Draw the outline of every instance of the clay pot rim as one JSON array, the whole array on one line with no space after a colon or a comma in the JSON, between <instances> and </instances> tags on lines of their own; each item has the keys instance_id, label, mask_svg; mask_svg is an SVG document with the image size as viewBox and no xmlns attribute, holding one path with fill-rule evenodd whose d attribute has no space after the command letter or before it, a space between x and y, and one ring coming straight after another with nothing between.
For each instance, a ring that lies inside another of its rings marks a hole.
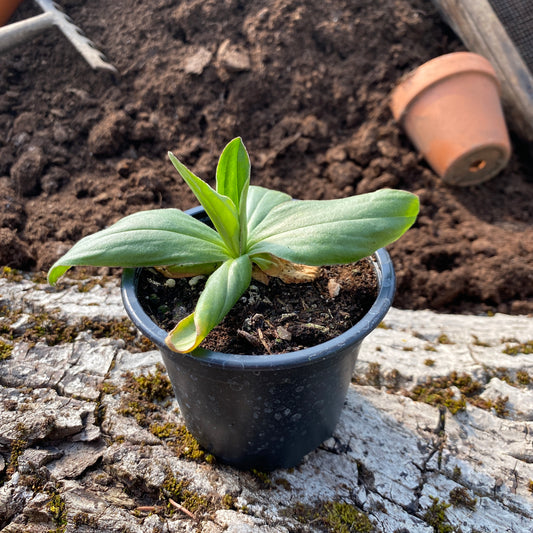
<instances>
[{"instance_id":1,"label":"clay pot rim","mask_svg":"<svg viewBox=\"0 0 533 533\"><path fill-rule=\"evenodd\" d=\"M454 52L437 57L423 64L403 77L391 94L390 108L396 121L402 122L409 108L418 96L436 84L447 78L467 72L477 72L489 76L495 83L499 93L500 87L494 69L488 60L481 55L470 52Z\"/></svg>"}]
</instances>

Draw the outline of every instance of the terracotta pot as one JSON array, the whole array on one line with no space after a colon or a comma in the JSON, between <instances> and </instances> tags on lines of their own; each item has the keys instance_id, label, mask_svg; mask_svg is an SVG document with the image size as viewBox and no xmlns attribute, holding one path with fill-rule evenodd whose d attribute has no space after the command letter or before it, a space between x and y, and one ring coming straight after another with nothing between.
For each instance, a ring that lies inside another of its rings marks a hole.
<instances>
[{"instance_id":1,"label":"terracotta pot","mask_svg":"<svg viewBox=\"0 0 533 533\"><path fill-rule=\"evenodd\" d=\"M261 356L221 353L199 348L188 354L178 354L169 350L165 343L166 332L153 322L142 307L136 291L142 269L125 269L122 278L122 298L128 315L141 332L156 344L160 351L187 427L202 446L223 462L242 468L256 468L262 470L293 467L299 464L303 457L331 436L338 422L353 373L360 346L366 336L381 322L391 305L395 290L395 275L391 260L385 249L379 249L372 260L378 276L378 295L373 305L366 315L350 329L337 337L321 344L294 352ZM196 208L187 212L207 223L204 209Z\"/></svg>"},{"instance_id":2,"label":"terracotta pot","mask_svg":"<svg viewBox=\"0 0 533 533\"><path fill-rule=\"evenodd\" d=\"M466 186L476 184L492 178L507 165L511 152L510 143L500 101L499 86L494 69L484 57L469 52L458 52L437 57L411 72L392 92L390 105L395 118L403 126L413 143L439 176L449 184Z\"/></svg>"},{"instance_id":3,"label":"terracotta pot","mask_svg":"<svg viewBox=\"0 0 533 533\"><path fill-rule=\"evenodd\" d=\"M0 27L6 24L19 5L23 0L2 0L0 3Z\"/></svg>"}]
</instances>

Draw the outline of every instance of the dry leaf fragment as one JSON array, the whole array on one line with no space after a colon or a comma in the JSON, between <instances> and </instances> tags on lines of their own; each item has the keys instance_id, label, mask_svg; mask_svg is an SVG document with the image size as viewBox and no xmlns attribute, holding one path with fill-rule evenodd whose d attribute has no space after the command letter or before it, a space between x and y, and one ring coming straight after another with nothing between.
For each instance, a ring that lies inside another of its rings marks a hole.
<instances>
[{"instance_id":1,"label":"dry leaf fragment","mask_svg":"<svg viewBox=\"0 0 533 533\"><path fill-rule=\"evenodd\" d=\"M331 278L328 282L328 290L329 294L332 299L338 296L340 292L341 286L335 279Z\"/></svg>"},{"instance_id":2,"label":"dry leaf fragment","mask_svg":"<svg viewBox=\"0 0 533 533\"><path fill-rule=\"evenodd\" d=\"M305 265L291 262L273 255L270 257L272 264L267 268L262 268L263 272L271 276L280 278L284 283L305 283L310 282L316 279L320 273L320 267Z\"/></svg>"},{"instance_id":3,"label":"dry leaf fragment","mask_svg":"<svg viewBox=\"0 0 533 533\"><path fill-rule=\"evenodd\" d=\"M292 337L292 335L286 328L282 326L278 326L276 329L277 334L280 339L288 341L291 341Z\"/></svg>"}]
</instances>

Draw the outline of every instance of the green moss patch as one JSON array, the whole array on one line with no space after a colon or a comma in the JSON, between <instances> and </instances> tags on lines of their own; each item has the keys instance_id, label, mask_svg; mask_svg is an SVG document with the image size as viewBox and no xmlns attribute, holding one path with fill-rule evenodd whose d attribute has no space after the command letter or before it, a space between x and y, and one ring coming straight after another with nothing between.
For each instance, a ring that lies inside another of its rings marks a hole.
<instances>
[{"instance_id":1,"label":"green moss patch","mask_svg":"<svg viewBox=\"0 0 533 533\"><path fill-rule=\"evenodd\" d=\"M376 531L374 525L365 513L352 504L345 502L321 502L315 507L298 503L284 514L294 516L301 524L308 524L312 523L318 530L330 533L372 533Z\"/></svg>"},{"instance_id":2,"label":"green moss patch","mask_svg":"<svg viewBox=\"0 0 533 533\"><path fill-rule=\"evenodd\" d=\"M8 462L7 467L4 473L3 478L0 475L0 486L6 481L10 479L16 471L18 467L18 461L20 457L28 446L27 440L22 436L12 442L10 449L10 457Z\"/></svg>"},{"instance_id":3,"label":"green moss patch","mask_svg":"<svg viewBox=\"0 0 533 533\"><path fill-rule=\"evenodd\" d=\"M432 501L432 505L427 509L422 518L425 522L433 528L434 533L454 533L456 530L451 524L447 518L446 511L450 506L451 504L441 501L440 501L438 497L431 497Z\"/></svg>"},{"instance_id":4,"label":"green moss patch","mask_svg":"<svg viewBox=\"0 0 533 533\"><path fill-rule=\"evenodd\" d=\"M189 488L190 482L186 480L181 480L168 473L161 487L160 494L160 498L163 500L171 499L182 506L189 511L197 516L207 512L213 504L209 499L193 491ZM175 513L175 509L169 502L167 509L170 514Z\"/></svg>"},{"instance_id":5,"label":"green moss patch","mask_svg":"<svg viewBox=\"0 0 533 533\"><path fill-rule=\"evenodd\" d=\"M202 449L196 440L184 425L180 425L172 423L162 424L152 424L149 429L152 434L165 441L168 446L172 448L176 455L181 458L186 458L195 461L204 461L212 464L215 460L214 456Z\"/></svg>"},{"instance_id":6,"label":"green moss patch","mask_svg":"<svg viewBox=\"0 0 533 533\"><path fill-rule=\"evenodd\" d=\"M183 424L167 421L168 418L164 412L168 407L174 392L163 365L157 364L155 372L146 374L136 375L130 372L123 374L125 381L124 385L119 389L111 384L104 384L102 389L104 393L123 393L118 413L124 416L133 417L140 426L147 429L172 449L176 456L196 461L211 463L215 461L215 457L202 449L196 440Z\"/></svg>"},{"instance_id":7,"label":"green moss patch","mask_svg":"<svg viewBox=\"0 0 533 533\"><path fill-rule=\"evenodd\" d=\"M454 344L449 338L446 334L441 334L438 338L437 340L439 344Z\"/></svg>"},{"instance_id":8,"label":"green moss patch","mask_svg":"<svg viewBox=\"0 0 533 533\"><path fill-rule=\"evenodd\" d=\"M56 492L52 494L50 501L48 503L47 507L57 527L50 533L61 533L65 531L67 524L67 512L65 502L60 494Z\"/></svg>"},{"instance_id":9,"label":"green moss patch","mask_svg":"<svg viewBox=\"0 0 533 533\"><path fill-rule=\"evenodd\" d=\"M335 533L350 533L354 532L365 533L372 533L374 530L374 526L366 514L358 509L352 504L341 502L334 502L325 505L326 517L326 521L331 531Z\"/></svg>"},{"instance_id":10,"label":"green moss patch","mask_svg":"<svg viewBox=\"0 0 533 533\"><path fill-rule=\"evenodd\" d=\"M133 352L153 350L154 346L148 339L139 336L135 327L128 318L117 319L106 321L94 320L86 317L79 324L71 324L49 312L42 312L31 315L31 323L19 334L14 334L10 326L16 322L21 316L21 311L1 307L1 315L7 319L0 326L0 335L14 342L19 342L23 341L31 343L43 342L50 346L66 343L72 343L82 331L91 331L92 336L97 339L108 338L124 340L126 349Z\"/></svg>"},{"instance_id":11,"label":"green moss patch","mask_svg":"<svg viewBox=\"0 0 533 533\"><path fill-rule=\"evenodd\" d=\"M143 374L135 376L131 373L127 373L123 376L126 377L126 384L125 386L128 391L136 396L141 400L150 402L163 401L172 396L173 392L172 386L162 365L158 364L154 373Z\"/></svg>"},{"instance_id":12,"label":"green moss patch","mask_svg":"<svg viewBox=\"0 0 533 533\"><path fill-rule=\"evenodd\" d=\"M407 396L416 401L421 401L436 406L446 406L453 415L466 408L466 401L470 401L474 398L478 397L483 390L483 385L466 374L460 374L454 371L450 375L436 378L428 378L425 383L415 386L413 390L407 393ZM461 394L460 398L456 398L456 392L452 387L458 388Z\"/></svg>"},{"instance_id":13,"label":"green moss patch","mask_svg":"<svg viewBox=\"0 0 533 533\"><path fill-rule=\"evenodd\" d=\"M515 341L508 342L505 347L501 352L508 355L513 355L513 356L521 354L533 354L533 340L529 340L523 343Z\"/></svg>"},{"instance_id":14,"label":"green moss patch","mask_svg":"<svg viewBox=\"0 0 533 533\"><path fill-rule=\"evenodd\" d=\"M507 408L508 397L498 396L496 399L492 400L485 399L480 397L476 397L471 399L471 403L477 407L486 410L494 410L494 411L498 417L503 418L507 417L509 415L509 411Z\"/></svg>"},{"instance_id":15,"label":"green moss patch","mask_svg":"<svg viewBox=\"0 0 533 533\"><path fill-rule=\"evenodd\" d=\"M13 345L0 340L0 361L2 361L7 359L11 357L11 354L13 349Z\"/></svg>"},{"instance_id":16,"label":"green moss patch","mask_svg":"<svg viewBox=\"0 0 533 533\"><path fill-rule=\"evenodd\" d=\"M157 416L160 408L157 402L163 402L170 399L173 393L171 384L162 365L157 365L155 373L151 373L144 375L135 375L131 372L126 372L122 377L126 380L121 389L125 394L121 401L121 405L118 411L119 414L135 418L138 424L143 427L149 427L155 420L159 420L161 416Z\"/></svg>"},{"instance_id":17,"label":"green moss patch","mask_svg":"<svg viewBox=\"0 0 533 533\"><path fill-rule=\"evenodd\" d=\"M7 266L3 266L0 270L0 278L6 279L7 280L11 282L19 282L23 280L23 277L21 273L17 270Z\"/></svg>"},{"instance_id":18,"label":"green moss patch","mask_svg":"<svg viewBox=\"0 0 533 533\"><path fill-rule=\"evenodd\" d=\"M465 487L456 487L450 491L449 495L451 504L457 507L463 507L473 511L475 510L477 503L477 498L471 496Z\"/></svg>"},{"instance_id":19,"label":"green moss patch","mask_svg":"<svg viewBox=\"0 0 533 533\"><path fill-rule=\"evenodd\" d=\"M357 375L352 378L352 382L361 385L368 385L379 389L384 385L388 391L395 391L399 390L401 382L404 379L401 374L397 369L393 369L386 373L382 373L380 364L376 362L370 362L365 373L361 375Z\"/></svg>"}]
</instances>

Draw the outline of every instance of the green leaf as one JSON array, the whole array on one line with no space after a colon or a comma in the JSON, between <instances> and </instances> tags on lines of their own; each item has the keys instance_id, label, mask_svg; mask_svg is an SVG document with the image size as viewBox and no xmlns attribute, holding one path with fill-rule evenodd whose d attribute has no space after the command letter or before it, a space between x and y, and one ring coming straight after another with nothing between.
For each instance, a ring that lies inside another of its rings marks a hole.
<instances>
[{"instance_id":1,"label":"green leaf","mask_svg":"<svg viewBox=\"0 0 533 533\"><path fill-rule=\"evenodd\" d=\"M241 211L241 201L246 198L246 190L249 186L250 180L250 162L248 154L240 137L238 137L229 142L224 149L219 159L216 172L216 191L220 194L230 198L239 212Z\"/></svg>"},{"instance_id":2,"label":"green leaf","mask_svg":"<svg viewBox=\"0 0 533 533\"><path fill-rule=\"evenodd\" d=\"M206 211L214 226L224 241L234 257L238 256L240 253L239 239L240 235L240 228L239 215L236 207L234 203L229 197L222 195L217 192L205 182L195 175L170 152L168 154L173 164L190 188Z\"/></svg>"},{"instance_id":3,"label":"green leaf","mask_svg":"<svg viewBox=\"0 0 533 533\"><path fill-rule=\"evenodd\" d=\"M160 266L155 267L160 273L169 278L176 278L191 277L201 275L208 275L215 271L220 265L220 263L201 263L193 265L187 264L179 264Z\"/></svg>"},{"instance_id":4,"label":"green leaf","mask_svg":"<svg viewBox=\"0 0 533 533\"><path fill-rule=\"evenodd\" d=\"M250 162L249 157L241 138L235 138L225 147L219 159L216 174L216 188L217 192L230 198L236 207L238 213L240 230L239 233L239 255L243 254L246 248L247 236L246 209L247 197L250 181Z\"/></svg>"},{"instance_id":5,"label":"green leaf","mask_svg":"<svg viewBox=\"0 0 533 533\"><path fill-rule=\"evenodd\" d=\"M181 265L211 263L221 263L229 258L229 251L216 231L201 222L177 209L159 209L140 212L127 216L108 228L84 238L79 241L50 268L48 278L52 284L73 265L123 267L155 266L179 264Z\"/></svg>"},{"instance_id":6,"label":"green leaf","mask_svg":"<svg viewBox=\"0 0 533 533\"><path fill-rule=\"evenodd\" d=\"M399 238L415 221L419 208L419 202L416 196L408 192L385 189L371 193L337 200L315 201L296 201L283 203L273 208L249 234L249 243L248 252L252 257L256 254L269 253L293 262L318 266L328 264L350 263L367 256Z\"/></svg>"},{"instance_id":7,"label":"green leaf","mask_svg":"<svg viewBox=\"0 0 533 533\"><path fill-rule=\"evenodd\" d=\"M289 195L282 192L267 189L262 187L254 186L249 187L247 202L247 221L249 236L253 231L273 208L282 203L292 200L292 199Z\"/></svg>"},{"instance_id":8,"label":"green leaf","mask_svg":"<svg viewBox=\"0 0 533 533\"><path fill-rule=\"evenodd\" d=\"M165 341L169 348L180 353L190 352L198 346L214 327L220 323L249 286L251 281L252 267L250 259L246 254L235 259L229 259L224 263L209 277L196 305L195 311L184 319L170 332Z\"/></svg>"}]
</instances>

